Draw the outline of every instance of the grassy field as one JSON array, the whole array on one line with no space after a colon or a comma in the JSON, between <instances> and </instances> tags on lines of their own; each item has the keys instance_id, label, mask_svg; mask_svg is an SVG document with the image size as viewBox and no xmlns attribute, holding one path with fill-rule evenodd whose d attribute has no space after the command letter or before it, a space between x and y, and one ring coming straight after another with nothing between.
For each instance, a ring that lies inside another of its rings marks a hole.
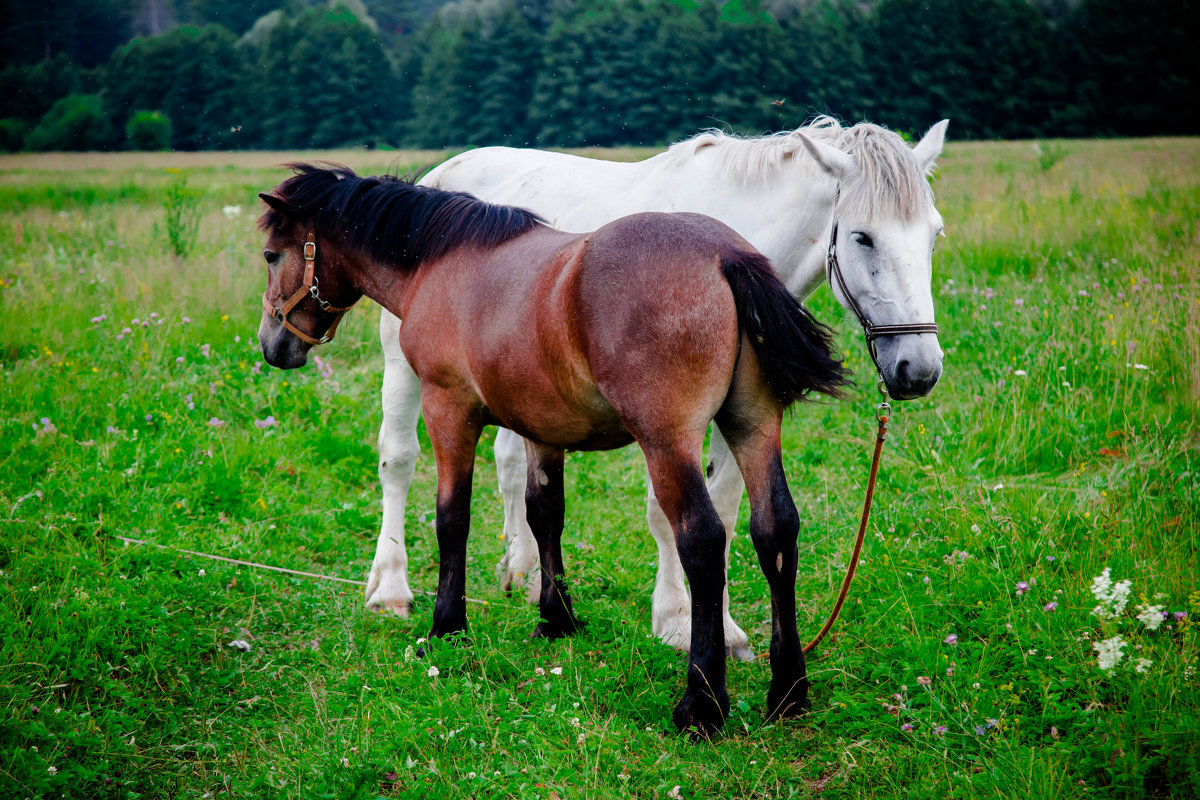
<instances>
[{"instance_id":1,"label":"grassy field","mask_svg":"<svg viewBox=\"0 0 1200 800\"><path fill-rule=\"evenodd\" d=\"M898 406L884 460L871 530L850 600L830 639L810 659L812 710L799 721L766 723L767 659L730 666L731 715L723 739L696 745L674 734L668 714L683 685L683 657L650 637L649 604L654 546L644 527L642 469L636 450L568 458L567 567L586 631L567 642L529 641L537 611L495 588L501 518L488 437L480 445L474 505L469 643L411 654L430 624L431 598L422 595L407 621L366 613L360 586L253 569L180 553L179 548L364 581L380 518L374 448L380 375L375 307L353 311L315 365L286 375L262 366L255 339L263 277L256 194L283 180L282 154L0 156L0 709L0 797L663 797L988 798L1194 797L1200 794L1200 140L950 144L935 184L948 235L935 257L935 296L947 362L933 396ZM823 288L809 305L836 327L859 384L849 401L800 406L785 427L786 466L801 515L800 635L815 633L840 583L865 483L874 425L873 379L856 328ZM745 529L745 506L730 573L735 616L766 651L771 610ZM433 463L426 442L407 516L414 587L434 589ZM367 171L416 166L437 154L320 153ZM1094 646L1125 643L1114 666ZM1114 585L1095 597L1093 580L1107 568ZM127 545L119 536L168 546Z\"/></svg>"}]
</instances>

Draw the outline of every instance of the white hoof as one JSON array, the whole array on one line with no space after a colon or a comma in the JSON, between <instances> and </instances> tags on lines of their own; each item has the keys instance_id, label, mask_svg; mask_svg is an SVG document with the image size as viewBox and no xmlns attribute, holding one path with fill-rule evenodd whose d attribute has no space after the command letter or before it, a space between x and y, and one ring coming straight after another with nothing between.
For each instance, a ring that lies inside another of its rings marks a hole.
<instances>
[{"instance_id":1,"label":"white hoof","mask_svg":"<svg viewBox=\"0 0 1200 800\"><path fill-rule=\"evenodd\" d=\"M744 662L751 662L755 660L756 656L754 652L748 647L727 648L727 656L734 659Z\"/></svg>"},{"instance_id":2,"label":"white hoof","mask_svg":"<svg viewBox=\"0 0 1200 800\"><path fill-rule=\"evenodd\" d=\"M727 654L731 657L744 662L749 662L755 660L755 655L750 647L747 634L726 614L724 620L725 638Z\"/></svg>"},{"instance_id":3,"label":"white hoof","mask_svg":"<svg viewBox=\"0 0 1200 800\"><path fill-rule=\"evenodd\" d=\"M408 618L412 612L413 602L413 595L405 580L389 580L389 576L380 574L378 570L372 569L366 589L366 606L368 610L384 613L391 613L403 618Z\"/></svg>"},{"instance_id":4,"label":"white hoof","mask_svg":"<svg viewBox=\"0 0 1200 800\"><path fill-rule=\"evenodd\" d=\"M665 613L655 609L653 616L652 631L666 645L684 652L690 652L691 636L691 626L690 611L682 610L672 613Z\"/></svg>"},{"instance_id":5,"label":"white hoof","mask_svg":"<svg viewBox=\"0 0 1200 800\"><path fill-rule=\"evenodd\" d=\"M532 604L538 603L540 599L541 576L540 569L536 564L532 567L525 570L515 567L505 566L503 560L499 566L501 578L501 590L507 594L515 594L524 593L526 600Z\"/></svg>"}]
</instances>

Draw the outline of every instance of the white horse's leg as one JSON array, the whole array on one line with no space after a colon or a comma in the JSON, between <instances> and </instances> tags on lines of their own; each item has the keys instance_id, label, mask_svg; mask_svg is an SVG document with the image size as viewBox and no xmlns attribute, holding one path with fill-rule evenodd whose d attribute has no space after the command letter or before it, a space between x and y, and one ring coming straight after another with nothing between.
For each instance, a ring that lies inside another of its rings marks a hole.
<instances>
[{"instance_id":1,"label":"white horse's leg","mask_svg":"<svg viewBox=\"0 0 1200 800\"><path fill-rule=\"evenodd\" d=\"M665 644L690 653L691 633L690 595L684 584L684 573L677 549L673 531L656 498L652 484L647 474L647 520L658 550L658 566L652 598L652 632Z\"/></svg>"},{"instance_id":2,"label":"white horse's leg","mask_svg":"<svg viewBox=\"0 0 1200 800\"><path fill-rule=\"evenodd\" d=\"M523 438L502 426L497 432L494 449L498 481L503 500L505 552L498 566L501 577L501 588L505 591L525 591L529 602L538 603L540 594L540 573L538 545L527 521L525 495L527 475L527 457Z\"/></svg>"},{"instance_id":3,"label":"white horse's leg","mask_svg":"<svg viewBox=\"0 0 1200 800\"><path fill-rule=\"evenodd\" d=\"M648 481L647 519L658 548L658 569L652 601L652 630L664 643L685 651L690 651L690 596L684 585L684 575L671 528L659 506ZM735 534L738 509L744 489L744 482L726 442L714 426L710 443L711 474L708 480L709 494L726 530L725 565L729 562L730 545ZM730 616L727 584L723 596L723 617L726 645L731 655L742 660L752 660L755 656L750 648L747 635Z\"/></svg>"},{"instance_id":4,"label":"white horse's leg","mask_svg":"<svg viewBox=\"0 0 1200 800\"><path fill-rule=\"evenodd\" d=\"M381 403L383 418L378 440L379 474L383 496L382 526L366 589L367 608L381 611L388 610L406 618L412 609L413 595L408 582L408 561L405 546L405 505L420 448L417 437L417 425L420 414L420 383L401 351L398 339L401 321L387 310L383 310L380 325L380 334L384 357L384 371Z\"/></svg>"},{"instance_id":5,"label":"white horse's leg","mask_svg":"<svg viewBox=\"0 0 1200 800\"><path fill-rule=\"evenodd\" d=\"M725 561L727 576L730 557L730 547L735 534L740 503L745 490L745 483L732 453L726 441L714 425L711 431L707 485L710 497L726 530ZM729 609L730 604L727 578L723 598L723 616L726 646L734 657L747 661L755 659L749 645L748 636L732 618Z\"/></svg>"}]
</instances>

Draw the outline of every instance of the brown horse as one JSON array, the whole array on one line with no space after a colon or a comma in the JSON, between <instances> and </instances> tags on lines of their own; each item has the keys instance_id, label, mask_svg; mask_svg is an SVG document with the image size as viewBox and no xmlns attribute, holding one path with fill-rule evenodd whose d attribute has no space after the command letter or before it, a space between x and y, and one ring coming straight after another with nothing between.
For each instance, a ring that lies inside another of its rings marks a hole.
<instances>
[{"instance_id":1,"label":"brown horse","mask_svg":"<svg viewBox=\"0 0 1200 800\"><path fill-rule=\"evenodd\" d=\"M527 514L540 550L542 581L537 636L563 637L579 627L564 579L560 540L564 517L563 468L565 450L608 450L636 441L644 452L656 496L672 526L692 593L692 641L685 694L673 712L676 725L705 735L720 728L728 711L722 614L725 532L706 491L700 458L706 428L715 419L745 477L751 506L750 533L771 592L773 620L769 714L796 715L807 703L808 682L795 617L798 517L782 468L780 432L783 410L810 391L835 395L847 377L830 352L830 334L792 298L764 258L727 226L702 215L646 213L620 219L590 234L571 234L548 228L532 213L390 178L360 178L348 169L291 165L297 174L263 197L268 277L259 337L266 362L283 369L300 367L348 306L366 294L403 320L399 343L423 385L422 409L437 463L436 530L441 563L431 636L442 636L466 629L465 574L471 483L477 441L485 424L503 425L526 437L528 455Z\"/></svg>"}]
</instances>

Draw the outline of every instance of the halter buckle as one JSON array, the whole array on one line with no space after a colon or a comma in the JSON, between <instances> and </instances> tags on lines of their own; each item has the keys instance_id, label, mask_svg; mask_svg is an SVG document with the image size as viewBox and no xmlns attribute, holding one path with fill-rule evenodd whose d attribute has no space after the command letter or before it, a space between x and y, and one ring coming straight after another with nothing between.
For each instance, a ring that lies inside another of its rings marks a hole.
<instances>
[{"instance_id":1,"label":"halter buckle","mask_svg":"<svg viewBox=\"0 0 1200 800\"><path fill-rule=\"evenodd\" d=\"M315 241L306 241L304 244L304 259L310 261L315 260L316 254L316 246Z\"/></svg>"}]
</instances>

